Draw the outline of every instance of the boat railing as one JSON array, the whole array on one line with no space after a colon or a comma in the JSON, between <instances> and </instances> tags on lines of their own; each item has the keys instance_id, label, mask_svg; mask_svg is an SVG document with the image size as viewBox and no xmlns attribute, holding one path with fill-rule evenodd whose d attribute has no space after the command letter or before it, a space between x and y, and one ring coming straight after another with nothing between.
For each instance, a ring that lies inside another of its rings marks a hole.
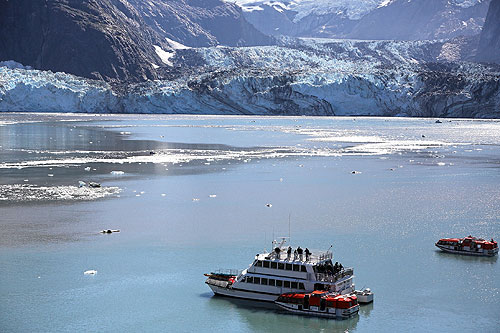
<instances>
[{"instance_id":1,"label":"boat railing","mask_svg":"<svg viewBox=\"0 0 500 333\"><path fill-rule=\"evenodd\" d=\"M219 269L212 272L214 274L224 275L228 275L237 276L241 274L243 270L235 269Z\"/></svg>"},{"instance_id":2,"label":"boat railing","mask_svg":"<svg viewBox=\"0 0 500 333\"><path fill-rule=\"evenodd\" d=\"M321 261L331 259L333 258L333 253L329 251L326 251L328 252L323 253L318 256L319 261Z\"/></svg>"},{"instance_id":3,"label":"boat railing","mask_svg":"<svg viewBox=\"0 0 500 333\"><path fill-rule=\"evenodd\" d=\"M354 275L353 274L353 268L346 268L343 270L335 274L321 273L315 273L316 279L317 281L324 282L328 282L333 283L345 277Z\"/></svg>"}]
</instances>

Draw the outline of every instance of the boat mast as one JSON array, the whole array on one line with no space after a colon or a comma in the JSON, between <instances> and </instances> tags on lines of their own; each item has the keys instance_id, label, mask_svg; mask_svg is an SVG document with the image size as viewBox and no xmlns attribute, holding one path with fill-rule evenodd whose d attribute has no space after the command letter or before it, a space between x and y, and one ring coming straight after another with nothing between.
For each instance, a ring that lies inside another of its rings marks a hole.
<instances>
[{"instance_id":1,"label":"boat mast","mask_svg":"<svg viewBox=\"0 0 500 333\"><path fill-rule=\"evenodd\" d=\"M289 235L288 239L289 243L290 246L291 244L291 238L290 225L291 217L291 213L289 213L289 218L288 220L289 224L288 222Z\"/></svg>"}]
</instances>

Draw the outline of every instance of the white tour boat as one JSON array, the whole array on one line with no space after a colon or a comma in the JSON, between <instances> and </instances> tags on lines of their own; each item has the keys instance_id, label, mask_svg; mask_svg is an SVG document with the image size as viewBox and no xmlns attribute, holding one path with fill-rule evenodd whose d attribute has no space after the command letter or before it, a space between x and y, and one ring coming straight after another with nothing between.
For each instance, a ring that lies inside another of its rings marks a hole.
<instances>
[{"instance_id":1,"label":"white tour boat","mask_svg":"<svg viewBox=\"0 0 500 333\"><path fill-rule=\"evenodd\" d=\"M273 302L281 295L285 293L304 293L316 291L327 291L340 295L350 294L355 291L353 280L353 268L345 268L339 263L332 264L333 255L330 250L323 253L310 253L308 249L304 251L300 247L295 250L286 246L286 237L281 242L273 241L273 252L257 254L254 261L246 270L239 271L213 272L207 275L206 283L216 295L220 295L248 299Z\"/></svg>"}]
</instances>

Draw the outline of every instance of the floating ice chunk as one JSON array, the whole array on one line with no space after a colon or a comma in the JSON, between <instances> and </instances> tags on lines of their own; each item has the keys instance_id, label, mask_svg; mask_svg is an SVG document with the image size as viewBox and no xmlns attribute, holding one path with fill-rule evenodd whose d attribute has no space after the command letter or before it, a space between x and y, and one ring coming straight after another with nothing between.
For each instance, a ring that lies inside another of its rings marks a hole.
<instances>
[{"instance_id":1,"label":"floating ice chunk","mask_svg":"<svg viewBox=\"0 0 500 333\"><path fill-rule=\"evenodd\" d=\"M215 194L210 194L209 197L211 198L215 198L218 196Z\"/></svg>"},{"instance_id":2,"label":"floating ice chunk","mask_svg":"<svg viewBox=\"0 0 500 333\"><path fill-rule=\"evenodd\" d=\"M100 188L101 186L101 184L96 182L89 182L89 187L94 188Z\"/></svg>"},{"instance_id":3,"label":"floating ice chunk","mask_svg":"<svg viewBox=\"0 0 500 333\"><path fill-rule=\"evenodd\" d=\"M197 202L201 199L197 198L193 198L192 200L193 202Z\"/></svg>"},{"instance_id":4,"label":"floating ice chunk","mask_svg":"<svg viewBox=\"0 0 500 333\"><path fill-rule=\"evenodd\" d=\"M80 188L86 186L86 183L83 181L79 181L79 186Z\"/></svg>"},{"instance_id":5,"label":"floating ice chunk","mask_svg":"<svg viewBox=\"0 0 500 333\"><path fill-rule=\"evenodd\" d=\"M104 229L106 230L101 230L100 233L107 234L115 233L119 233L121 231L117 229Z\"/></svg>"},{"instance_id":6,"label":"floating ice chunk","mask_svg":"<svg viewBox=\"0 0 500 333\"><path fill-rule=\"evenodd\" d=\"M92 169L89 167L85 167L84 169L85 171L89 171Z\"/></svg>"},{"instance_id":7,"label":"floating ice chunk","mask_svg":"<svg viewBox=\"0 0 500 333\"><path fill-rule=\"evenodd\" d=\"M24 182L28 182L30 180L28 179L24 179Z\"/></svg>"},{"instance_id":8,"label":"floating ice chunk","mask_svg":"<svg viewBox=\"0 0 500 333\"><path fill-rule=\"evenodd\" d=\"M350 172L352 173L350 174L361 174L362 172L354 170Z\"/></svg>"},{"instance_id":9,"label":"floating ice chunk","mask_svg":"<svg viewBox=\"0 0 500 333\"><path fill-rule=\"evenodd\" d=\"M161 196L164 197L167 195L164 193L162 193Z\"/></svg>"},{"instance_id":10,"label":"floating ice chunk","mask_svg":"<svg viewBox=\"0 0 500 333\"><path fill-rule=\"evenodd\" d=\"M272 206L272 204L271 203L267 203L266 206L267 207L271 208Z\"/></svg>"},{"instance_id":11,"label":"floating ice chunk","mask_svg":"<svg viewBox=\"0 0 500 333\"><path fill-rule=\"evenodd\" d=\"M48 174L48 177L53 177L55 175L51 174Z\"/></svg>"},{"instance_id":12,"label":"floating ice chunk","mask_svg":"<svg viewBox=\"0 0 500 333\"><path fill-rule=\"evenodd\" d=\"M126 173L123 171L111 171L110 174L115 175L123 175Z\"/></svg>"},{"instance_id":13,"label":"floating ice chunk","mask_svg":"<svg viewBox=\"0 0 500 333\"><path fill-rule=\"evenodd\" d=\"M84 275L96 275L97 273L97 271L95 270L88 270L84 272Z\"/></svg>"},{"instance_id":14,"label":"floating ice chunk","mask_svg":"<svg viewBox=\"0 0 500 333\"><path fill-rule=\"evenodd\" d=\"M447 164L443 162L438 162L437 165L440 166L444 166Z\"/></svg>"}]
</instances>

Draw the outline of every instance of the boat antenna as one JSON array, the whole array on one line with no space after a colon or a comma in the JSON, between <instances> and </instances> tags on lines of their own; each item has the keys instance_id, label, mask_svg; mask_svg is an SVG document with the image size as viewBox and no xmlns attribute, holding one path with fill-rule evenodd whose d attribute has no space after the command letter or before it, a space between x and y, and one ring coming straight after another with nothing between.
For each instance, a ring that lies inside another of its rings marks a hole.
<instances>
[{"instance_id":1,"label":"boat antenna","mask_svg":"<svg viewBox=\"0 0 500 333\"><path fill-rule=\"evenodd\" d=\"M289 233L289 237L287 238L289 238L288 242L289 240L289 245L291 245L291 234L290 229L291 213L289 213L289 216L288 223L289 221L288 225L289 229L288 227L289 231L288 229Z\"/></svg>"}]
</instances>

